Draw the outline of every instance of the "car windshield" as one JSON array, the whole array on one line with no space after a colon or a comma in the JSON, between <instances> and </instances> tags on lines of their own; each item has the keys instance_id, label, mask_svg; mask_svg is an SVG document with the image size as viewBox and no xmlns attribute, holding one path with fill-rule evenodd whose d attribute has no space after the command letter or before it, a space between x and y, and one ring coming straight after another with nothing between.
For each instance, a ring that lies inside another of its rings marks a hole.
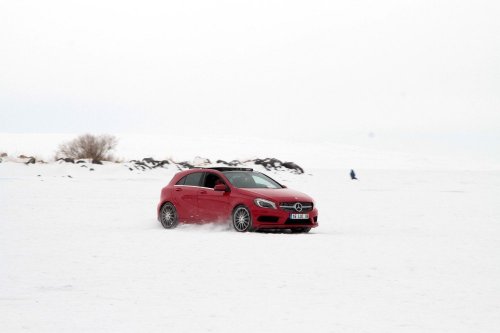
<instances>
[{"instance_id":1,"label":"car windshield","mask_svg":"<svg viewBox=\"0 0 500 333\"><path fill-rule=\"evenodd\" d=\"M239 188L257 188L280 189L284 187L269 177L263 174L258 172L248 171L225 171L224 174L232 185Z\"/></svg>"}]
</instances>

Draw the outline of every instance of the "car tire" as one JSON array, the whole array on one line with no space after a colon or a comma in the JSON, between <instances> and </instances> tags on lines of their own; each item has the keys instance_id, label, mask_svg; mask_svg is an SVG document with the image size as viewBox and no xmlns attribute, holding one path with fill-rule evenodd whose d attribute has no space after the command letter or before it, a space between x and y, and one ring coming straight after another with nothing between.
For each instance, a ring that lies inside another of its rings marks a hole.
<instances>
[{"instance_id":1,"label":"car tire","mask_svg":"<svg viewBox=\"0 0 500 333\"><path fill-rule=\"evenodd\" d=\"M297 228L291 229L291 232L294 233L310 233L308 232L312 229L311 228L306 228L308 227L304 228Z\"/></svg>"},{"instance_id":2,"label":"car tire","mask_svg":"<svg viewBox=\"0 0 500 333\"><path fill-rule=\"evenodd\" d=\"M175 228L178 224L178 217L177 212L175 207L172 203L168 202L161 206L159 219L162 225L165 229L171 229Z\"/></svg>"},{"instance_id":3,"label":"car tire","mask_svg":"<svg viewBox=\"0 0 500 333\"><path fill-rule=\"evenodd\" d=\"M232 225L234 229L238 232L244 232L251 231L252 229L252 219L251 214L248 208L242 205L240 205L235 208L232 215Z\"/></svg>"}]
</instances>

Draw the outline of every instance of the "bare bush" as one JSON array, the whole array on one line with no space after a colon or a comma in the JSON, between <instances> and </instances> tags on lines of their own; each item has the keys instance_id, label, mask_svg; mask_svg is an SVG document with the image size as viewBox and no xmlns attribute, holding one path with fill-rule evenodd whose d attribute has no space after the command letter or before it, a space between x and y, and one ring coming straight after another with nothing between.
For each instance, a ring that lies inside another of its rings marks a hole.
<instances>
[{"instance_id":1,"label":"bare bush","mask_svg":"<svg viewBox=\"0 0 500 333\"><path fill-rule=\"evenodd\" d=\"M109 135L98 135L84 134L73 140L60 145L55 158L91 159L97 161L113 161L114 157L110 152L116 148L117 140L115 136Z\"/></svg>"}]
</instances>

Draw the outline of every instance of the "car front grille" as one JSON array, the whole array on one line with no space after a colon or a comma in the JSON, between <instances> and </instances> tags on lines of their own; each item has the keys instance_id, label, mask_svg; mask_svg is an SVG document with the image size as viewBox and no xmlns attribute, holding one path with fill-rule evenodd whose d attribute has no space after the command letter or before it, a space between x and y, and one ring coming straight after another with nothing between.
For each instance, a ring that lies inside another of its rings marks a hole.
<instances>
[{"instance_id":1,"label":"car front grille","mask_svg":"<svg viewBox=\"0 0 500 333\"><path fill-rule=\"evenodd\" d=\"M309 212L313 210L313 203L311 202L284 202L280 203L280 208L286 211L297 213L305 213ZM303 206L301 210L297 210L296 208L301 207L299 206Z\"/></svg>"}]
</instances>

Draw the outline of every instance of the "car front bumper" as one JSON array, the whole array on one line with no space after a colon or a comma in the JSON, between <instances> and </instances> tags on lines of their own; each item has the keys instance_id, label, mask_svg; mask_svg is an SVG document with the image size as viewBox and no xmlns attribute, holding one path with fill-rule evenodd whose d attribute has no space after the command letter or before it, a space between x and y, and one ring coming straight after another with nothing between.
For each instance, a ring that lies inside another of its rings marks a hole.
<instances>
[{"instance_id":1,"label":"car front bumper","mask_svg":"<svg viewBox=\"0 0 500 333\"><path fill-rule=\"evenodd\" d=\"M315 207L312 211L306 212L301 212L301 214L308 214L310 218L304 219L291 219L291 214L295 214L295 212L291 212L280 209L254 208L251 209L252 221L252 225L254 229L279 229L302 228L313 228L318 227L318 211Z\"/></svg>"}]
</instances>

